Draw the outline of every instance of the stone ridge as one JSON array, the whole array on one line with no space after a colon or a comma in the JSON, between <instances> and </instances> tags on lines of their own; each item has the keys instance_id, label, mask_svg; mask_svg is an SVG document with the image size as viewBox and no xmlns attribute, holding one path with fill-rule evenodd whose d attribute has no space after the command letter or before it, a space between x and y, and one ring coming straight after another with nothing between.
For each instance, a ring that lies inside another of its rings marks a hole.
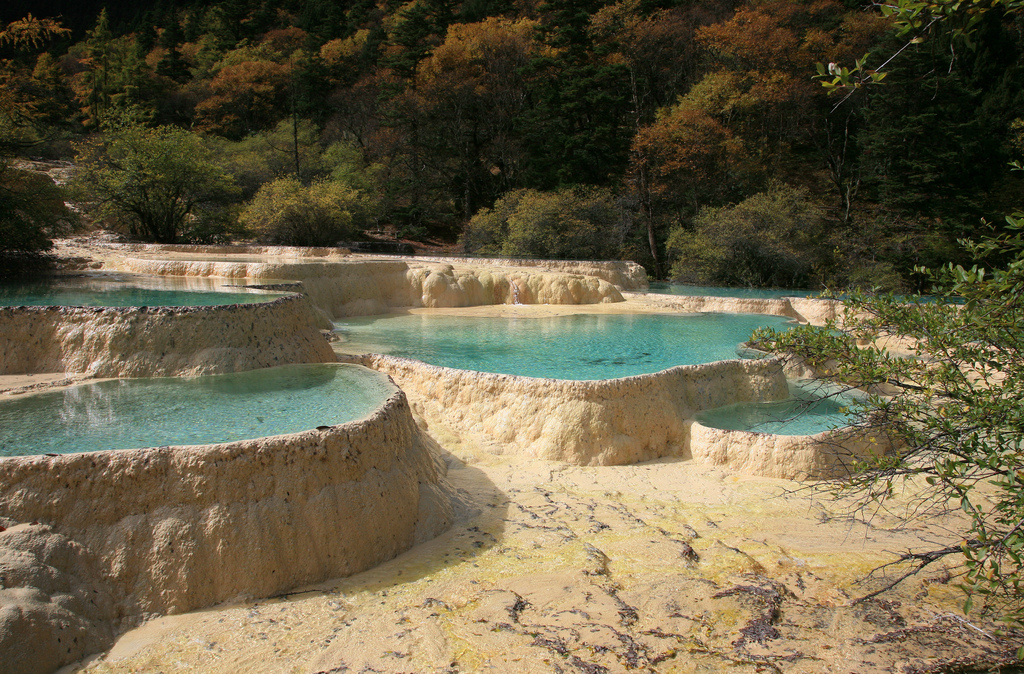
<instances>
[{"instance_id":1,"label":"stone ridge","mask_svg":"<svg viewBox=\"0 0 1024 674\"><path fill-rule=\"evenodd\" d=\"M507 304L593 304L624 301L620 291L611 283L595 276L514 268L454 266L450 264L420 262L414 259L374 260L364 259L339 262L243 262L164 260L127 258L106 263L105 268L164 276L187 276L255 279L262 284L271 279L301 281L311 301L331 318L384 313L400 308L439 308Z\"/></svg>"},{"instance_id":2,"label":"stone ridge","mask_svg":"<svg viewBox=\"0 0 1024 674\"><path fill-rule=\"evenodd\" d=\"M559 461L582 466L626 465L668 456L676 456L759 476L790 479L822 479L847 474L855 460L886 449L885 438L854 428L809 436L788 436L708 428L693 420L698 412L741 402L766 402L786 399L790 395L784 371L786 360L777 357L752 360L732 360L670 368L661 372L607 380L579 381L546 379L456 370L389 355L369 354L360 356L339 356L342 361L358 363L390 375L410 397L417 411L431 423L438 422L491 447L495 453Z\"/></svg>"}]
</instances>

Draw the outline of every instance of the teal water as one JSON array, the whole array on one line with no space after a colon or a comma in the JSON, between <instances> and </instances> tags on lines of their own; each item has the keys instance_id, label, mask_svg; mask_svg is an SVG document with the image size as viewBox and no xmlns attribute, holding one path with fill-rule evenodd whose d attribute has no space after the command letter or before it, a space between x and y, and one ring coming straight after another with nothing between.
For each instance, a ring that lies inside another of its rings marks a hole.
<instances>
[{"instance_id":1,"label":"teal water","mask_svg":"<svg viewBox=\"0 0 1024 674\"><path fill-rule=\"evenodd\" d=\"M788 400L764 403L741 403L722 407L699 413L695 418L703 425L720 429L752 431L783 435L810 435L849 425L856 421L856 417L846 412L857 402L848 394L805 383L790 383L791 396Z\"/></svg>"},{"instance_id":2,"label":"teal water","mask_svg":"<svg viewBox=\"0 0 1024 674\"><path fill-rule=\"evenodd\" d=\"M236 285L225 285L223 280L197 279L178 279L127 274L89 274L80 276L53 277L21 282L0 282L0 306L91 306L114 307L145 306L209 306L270 301L285 294L252 289Z\"/></svg>"},{"instance_id":3,"label":"teal water","mask_svg":"<svg viewBox=\"0 0 1024 674\"><path fill-rule=\"evenodd\" d=\"M815 296L818 292L805 289L772 289L750 288L738 288L690 285L660 282L654 282L649 284L649 292L659 294L698 296L733 297L737 298L770 299L794 296L799 297Z\"/></svg>"},{"instance_id":4,"label":"teal water","mask_svg":"<svg viewBox=\"0 0 1024 674\"><path fill-rule=\"evenodd\" d=\"M221 375L187 378L126 379L97 382L62 390L0 401L0 456L82 452L117 449L224 442L296 432L362 418L378 407L395 390L384 375L359 367L336 364L306 364Z\"/></svg>"},{"instance_id":5,"label":"teal water","mask_svg":"<svg viewBox=\"0 0 1024 674\"><path fill-rule=\"evenodd\" d=\"M511 318L414 315L351 318L335 323L335 330L345 343L344 350L351 353L379 353L407 357L435 365L468 370L546 378L582 380L605 379L657 372L670 367L738 358L737 346L748 339L755 327L770 326L780 330L792 323L786 318L765 315L704 313L663 315L659 314L586 314L537 318Z\"/></svg>"}]
</instances>

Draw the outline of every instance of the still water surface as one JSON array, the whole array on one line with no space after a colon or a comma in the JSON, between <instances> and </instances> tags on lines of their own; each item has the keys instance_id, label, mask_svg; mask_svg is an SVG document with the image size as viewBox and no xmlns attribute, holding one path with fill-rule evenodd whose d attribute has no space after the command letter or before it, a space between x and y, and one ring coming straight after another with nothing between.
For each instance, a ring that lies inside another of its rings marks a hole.
<instances>
[{"instance_id":1,"label":"still water surface","mask_svg":"<svg viewBox=\"0 0 1024 674\"><path fill-rule=\"evenodd\" d=\"M737 346L748 339L756 327L769 326L782 330L793 323L787 318L755 314L702 313L698 314L586 314L531 318L475 317L419 314L352 318L335 323L335 331L343 338L345 351L352 353L380 353L416 359L430 364L460 369L535 377L580 380L606 379L657 372L678 365L696 364L738 358Z\"/></svg>"},{"instance_id":2,"label":"still water surface","mask_svg":"<svg viewBox=\"0 0 1024 674\"><path fill-rule=\"evenodd\" d=\"M359 367L339 364L305 364L220 375L186 378L121 379L86 384L62 390L0 400L0 456L98 451L102 450L226 442L295 432L360 419L374 410L395 391L384 375Z\"/></svg>"},{"instance_id":3,"label":"still water surface","mask_svg":"<svg viewBox=\"0 0 1024 674\"><path fill-rule=\"evenodd\" d=\"M223 279L154 277L130 274L86 274L73 276L60 276L17 282L0 282L0 306L90 306L113 307L148 306L205 306L265 302L282 296L287 293L270 292L229 284Z\"/></svg>"}]
</instances>

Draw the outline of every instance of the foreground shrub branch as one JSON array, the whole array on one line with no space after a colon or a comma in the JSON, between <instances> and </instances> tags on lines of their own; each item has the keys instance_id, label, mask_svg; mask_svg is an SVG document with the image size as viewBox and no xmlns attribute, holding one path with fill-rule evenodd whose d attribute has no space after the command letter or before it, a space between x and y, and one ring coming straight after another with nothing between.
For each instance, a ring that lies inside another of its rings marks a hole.
<instances>
[{"instance_id":1,"label":"foreground shrub branch","mask_svg":"<svg viewBox=\"0 0 1024 674\"><path fill-rule=\"evenodd\" d=\"M932 550L910 550L896 561L911 568L881 591L887 590L938 560L956 555L963 564L962 587L966 594L965 612L977 602L981 610L1011 624L1024 624L1024 604L1020 578L1024 553L1024 318L1024 241L1021 234L1024 218L1009 217L1005 232L968 245L978 263L996 263L993 271L977 265L969 269L952 265L929 272L935 285L932 299L857 294L847 299L844 316L822 328L807 326L781 333L766 328L754 336L762 349L795 354L824 378L860 388L870 394L849 411L888 434L897 450L857 464L848 478L827 485L855 498L854 512L860 517L899 495L909 495L903 519L934 517L960 508L966 516L962 529L953 531L947 544Z\"/></svg>"}]
</instances>

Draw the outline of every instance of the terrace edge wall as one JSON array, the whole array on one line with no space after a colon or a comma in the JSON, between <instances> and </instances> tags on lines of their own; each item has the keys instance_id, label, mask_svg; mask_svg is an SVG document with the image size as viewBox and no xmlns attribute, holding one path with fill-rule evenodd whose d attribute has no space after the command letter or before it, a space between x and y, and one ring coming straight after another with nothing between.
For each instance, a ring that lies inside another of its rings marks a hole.
<instances>
[{"instance_id":1,"label":"terrace edge wall","mask_svg":"<svg viewBox=\"0 0 1024 674\"><path fill-rule=\"evenodd\" d=\"M294 295L263 303L194 307L0 307L0 374L21 374L45 372L85 373L98 377L132 377L218 374L296 363L333 362L337 359L320 328L329 327L304 296Z\"/></svg>"},{"instance_id":2,"label":"terrace edge wall","mask_svg":"<svg viewBox=\"0 0 1024 674\"><path fill-rule=\"evenodd\" d=\"M297 587L366 570L449 528L452 521L451 489L444 478L444 464L432 451L432 441L416 427L406 395L399 390L364 420L299 433L223 444L0 459L0 570L0 660L8 674L47 672L110 646L115 633L153 614L181 613L241 596L268 597Z\"/></svg>"}]
</instances>

